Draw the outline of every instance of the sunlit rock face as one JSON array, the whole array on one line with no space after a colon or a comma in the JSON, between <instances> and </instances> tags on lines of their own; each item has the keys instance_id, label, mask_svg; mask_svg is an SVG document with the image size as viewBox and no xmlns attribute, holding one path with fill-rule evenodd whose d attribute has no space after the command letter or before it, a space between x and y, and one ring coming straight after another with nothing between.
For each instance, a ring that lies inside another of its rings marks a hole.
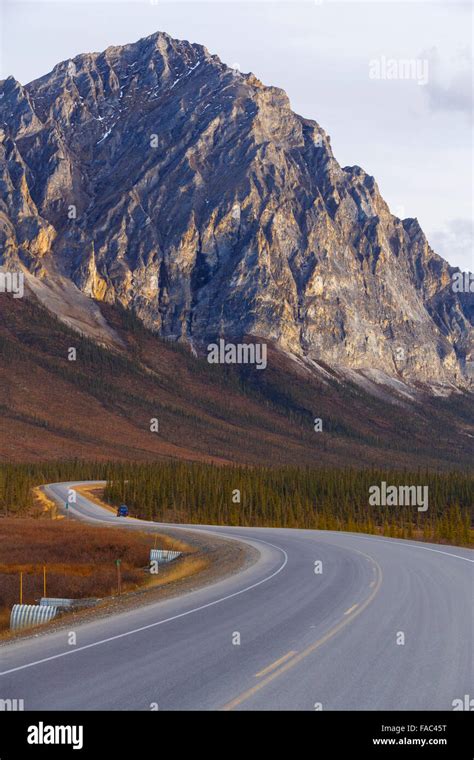
<instances>
[{"instance_id":1,"label":"sunlit rock face","mask_svg":"<svg viewBox=\"0 0 474 760\"><path fill-rule=\"evenodd\" d=\"M453 291L452 277L456 270L432 251L416 219L401 220L391 214L373 179L358 167L341 168L333 156L328 136L318 124L295 114L283 90L263 85L254 75L234 71L202 47L158 33L136 43L64 61L45 76L23 87L11 77L0 83L0 252L7 267L22 265L39 277L48 277L48 261L89 297L134 309L147 326L172 339L190 341L198 347L219 336L253 335L272 341L287 351L338 367L379 371L411 381L469 386L474 293Z\"/></svg>"}]
</instances>

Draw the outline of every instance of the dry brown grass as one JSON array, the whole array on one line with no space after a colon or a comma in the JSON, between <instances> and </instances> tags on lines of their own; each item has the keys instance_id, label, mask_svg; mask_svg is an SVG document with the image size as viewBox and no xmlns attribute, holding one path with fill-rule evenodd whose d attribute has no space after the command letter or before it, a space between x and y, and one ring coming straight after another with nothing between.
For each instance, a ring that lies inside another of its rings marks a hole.
<instances>
[{"instance_id":1,"label":"dry brown grass","mask_svg":"<svg viewBox=\"0 0 474 760\"><path fill-rule=\"evenodd\" d=\"M0 629L8 627L10 610L13 604L19 602L19 573L23 571L23 603L35 603L43 594L43 566L47 567L47 596L75 598L92 597L103 598L117 593L117 575L116 560L121 559L122 592L134 591L140 588L171 582L204 569L207 563L197 555L187 556L160 570L160 575L150 578L149 568L149 550L153 547L192 551L190 547L167 536L150 534L118 528L92 527L73 520L41 520L29 518L6 518L0 520Z\"/></svg>"},{"instance_id":2,"label":"dry brown grass","mask_svg":"<svg viewBox=\"0 0 474 760\"><path fill-rule=\"evenodd\" d=\"M106 509L111 512L116 513L116 509L111 506L104 501L102 497L104 488L100 485L93 486L87 485L89 486L77 486L73 489L80 494L84 496L94 503Z\"/></svg>"},{"instance_id":3,"label":"dry brown grass","mask_svg":"<svg viewBox=\"0 0 474 760\"><path fill-rule=\"evenodd\" d=\"M196 550L178 539L172 538L164 534L153 533L153 548L160 548L170 550L174 550L188 553L192 553ZM104 487L101 485L89 486L79 486L74 489L94 503L116 514L116 509L103 500Z\"/></svg>"},{"instance_id":4,"label":"dry brown grass","mask_svg":"<svg viewBox=\"0 0 474 760\"><path fill-rule=\"evenodd\" d=\"M55 502L46 496L40 485L32 489L32 505L30 509L23 511L23 515L39 518L58 519L63 519L63 515L59 511Z\"/></svg>"},{"instance_id":5,"label":"dry brown grass","mask_svg":"<svg viewBox=\"0 0 474 760\"><path fill-rule=\"evenodd\" d=\"M209 560L202 557L194 556L187 556L178 561L175 561L167 565L160 566L159 574L150 577L146 586L155 587L177 581L194 574L201 572L209 567Z\"/></svg>"}]
</instances>

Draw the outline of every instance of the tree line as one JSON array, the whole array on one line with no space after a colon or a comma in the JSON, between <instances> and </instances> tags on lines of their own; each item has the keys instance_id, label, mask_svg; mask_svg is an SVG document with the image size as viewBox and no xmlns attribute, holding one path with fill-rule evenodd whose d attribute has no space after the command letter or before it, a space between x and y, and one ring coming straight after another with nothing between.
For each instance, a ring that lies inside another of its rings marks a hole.
<instances>
[{"instance_id":1,"label":"tree line","mask_svg":"<svg viewBox=\"0 0 474 760\"><path fill-rule=\"evenodd\" d=\"M446 473L343 469L286 466L282 467L259 467L223 466L171 462L156 464L120 464L107 483L104 496L113 506L125 502L136 516L151 520L230 525L278 527L357 531L403 538L421 537L427 540L469 544L471 540L471 526L474 515L474 478L459 472ZM429 508L424 514L415 507L373 506L369 505L369 488L384 481L396 486L415 485L428 486Z\"/></svg>"},{"instance_id":2,"label":"tree line","mask_svg":"<svg viewBox=\"0 0 474 760\"><path fill-rule=\"evenodd\" d=\"M20 514L32 506L32 488L43 483L72 480L106 480L104 496L111 505L128 504L131 514L141 518L164 522L207 523L222 525L260 526L355 531L404 538L422 538L428 541L444 541L466 545L472 543L474 510L474 477L462 472L446 472L367 469L298 467L294 466L267 467L221 466L209 464L178 462L139 463L133 462L92 462L74 460L70 461L26 464L0 464L0 515ZM369 488L384 481L395 486L419 485L428 487L429 506L426 512L418 511L417 506L374 506L369 504Z\"/></svg>"}]
</instances>

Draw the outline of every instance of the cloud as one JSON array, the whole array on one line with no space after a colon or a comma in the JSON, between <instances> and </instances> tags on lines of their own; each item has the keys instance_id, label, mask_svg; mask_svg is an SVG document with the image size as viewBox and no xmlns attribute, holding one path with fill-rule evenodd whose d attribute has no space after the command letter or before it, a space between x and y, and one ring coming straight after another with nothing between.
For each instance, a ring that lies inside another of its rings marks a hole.
<instances>
[{"instance_id":1,"label":"cloud","mask_svg":"<svg viewBox=\"0 0 474 760\"><path fill-rule=\"evenodd\" d=\"M472 86L472 60L468 50L462 50L455 56L447 60L441 59L436 47L425 53L429 61L429 80L423 90L427 97L429 106L432 111L462 112L471 122L473 115Z\"/></svg>"},{"instance_id":2,"label":"cloud","mask_svg":"<svg viewBox=\"0 0 474 760\"><path fill-rule=\"evenodd\" d=\"M428 238L433 249L453 266L457 266L464 271L474 271L474 250L473 246L474 238L474 224L472 219L462 218L457 218L447 221L443 228L436 230L429 235Z\"/></svg>"}]
</instances>

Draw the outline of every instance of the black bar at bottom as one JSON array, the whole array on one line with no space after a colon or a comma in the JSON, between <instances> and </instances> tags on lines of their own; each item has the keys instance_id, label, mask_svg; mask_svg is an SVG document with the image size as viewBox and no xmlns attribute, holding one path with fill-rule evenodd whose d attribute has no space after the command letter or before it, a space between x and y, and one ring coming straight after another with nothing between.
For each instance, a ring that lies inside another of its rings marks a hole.
<instances>
[{"instance_id":1,"label":"black bar at bottom","mask_svg":"<svg viewBox=\"0 0 474 760\"><path fill-rule=\"evenodd\" d=\"M105 752L107 758L140 758L168 753L172 749L180 754L188 750L193 753L214 747L223 756L239 751L254 752L256 745L263 743L267 755L275 741L278 754L300 747L306 754L327 758L346 752L364 757L450 758L472 760L474 753L472 713L468 712L261 712L248 713L180 712L12 712L0 712L0 760L16 760L21 757L77 758L92 757Z\"/></svg>"}]
</instances>

